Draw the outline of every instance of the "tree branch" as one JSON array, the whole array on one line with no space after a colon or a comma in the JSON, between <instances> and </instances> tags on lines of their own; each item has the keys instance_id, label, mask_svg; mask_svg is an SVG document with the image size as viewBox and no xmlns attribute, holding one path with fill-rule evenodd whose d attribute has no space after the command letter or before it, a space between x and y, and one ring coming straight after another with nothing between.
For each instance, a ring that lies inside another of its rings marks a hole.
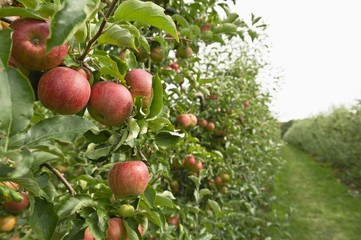
<instances>
[{"instance_id":1,"label":"tree branch","mask_svg":"<svg viewBox=\"0 0 361 240\"><path fill-rule=\"evenodd\" d=\"M53 167L49 164L47 163L43 163L45 164L40 165L45 167L47 168L55 174L63 183L64 184L71 194L71 195L75 195L77 194L75 190L74 190L70 184L58 170Z\"/></svg>"},{"instance_id":2,"label":"tree branch","mask_svg":"<svg viewBox=\"0 0 361 240\"><path fill-rule=\"evenodd\" d=\"M100 27L94 37L89 41L87 46L83 53L78 59L81 63L82 62L90 51L93 44L99 37L102 33L105 26L107 22L109 17L110 17L114 10L116 5L119 0L113 0L110 6L108 11L105 16L107 18L104 18L100 26Z\"/></svg>"}]
</instances>

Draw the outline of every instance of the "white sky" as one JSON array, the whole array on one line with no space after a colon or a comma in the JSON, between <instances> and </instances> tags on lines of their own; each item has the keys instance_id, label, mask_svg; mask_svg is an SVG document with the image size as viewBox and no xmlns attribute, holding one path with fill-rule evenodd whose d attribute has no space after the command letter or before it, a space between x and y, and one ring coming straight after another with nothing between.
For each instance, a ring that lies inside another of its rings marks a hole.
<instances>
[{"instance_id":1,"label":"white sky","mask_svg":"<svg viewBox=\"0 0 361 240\"><path fill-rule=\"evenodd\" d=\"M355 0L248 0L237 0L236 11L244 20L249 20L252 12L256 17L261 16L264 22L270 25L267 32L272 43L271 56L272 65L283 69L283 79L281 83L281 88L275 95L272 109L278 119L284 121L309 117L320 112L326 112L334 105L338 106L342 104L354 104L356 99L361 99L361 0Z\"/></svg>"}]
</instances>

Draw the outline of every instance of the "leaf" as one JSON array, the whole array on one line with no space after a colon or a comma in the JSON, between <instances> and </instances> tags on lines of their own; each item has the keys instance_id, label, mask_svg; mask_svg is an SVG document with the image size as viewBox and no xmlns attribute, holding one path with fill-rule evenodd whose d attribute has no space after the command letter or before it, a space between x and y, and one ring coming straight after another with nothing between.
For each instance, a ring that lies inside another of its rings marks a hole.
<instances>
[{"instance_id":1,"label":"leaf","mask_svg":"<svg viewBox=\"0 0 361 240\"><path fill-rule=\"evenodd\" d=\"M213 33L214 31L214 34L222 33L226 33L237 32L237 26L235 24L229 23L224 23L214 28Z\"/></svg>"},{"instance_id":2,"label":"leaf","mask_svg":"<svg viewBox=\"0 0 361 240\"><path fill-rule=\"evenodd\" d=\"M172 199L171 201L168 197L157 195L155 199L154 205L157 206L165 207L169 208L173 208L173 204Z\"/></svg>"},{"instance_id":3,"label":"leaf","mask_svg":"<svg viewBox=\"0 0 361 240\"><path fill-rule=\"evenodd\" d=\"M219 205L216 201L209 199L208 198L208 203L213 210L215 214L215 215L218 219L221 215L221 209Z\"/></svg>"},{"instance_id":4,"label":"leaf","mask_svg":"<svg viewBox=\"0 0 361 240\"><path fill-rule=\"evenodd\" d=\"M15 190L11 189L11 188L0 185L0 195L1 197L4 196L8 197L11 200L17 202L21 202L23 199L22 195L20 195L20 193Z\"/></svg>"},{"instance_id":5,"label":"leaf","mask_svg":"<svg viewBox=\"0 0 361 240\"><path fill-rule=\"evenodd\" d=\"M71 116L57 116L47 119L42 120L30 128L27 133L25 141L25 145L33 145L38 142L51 139L55 139L63 142L70 143L74 142L75 138L89 130L99 131L97 127L93 123L86 119L75 115Z\"/></svg>"},{"instance_id":6,"label":"leaf","mask_svg":"<svg viewBox=\"0 0 361 240\"><path fill-rule=\"evenodd\" d=\"M101 6L101 2L96 0L79 0L75 1L71 0L65 0L63 6L60 10L56 12L51 21L50 26L50 35L46 43L46 50L47 54L53 47L60 46L69 41L74 34L84 25L87 19L91 16L93 12L98 10L99 6Z\"/></svg>"},{"instance_id":7,"label":"leaf","mask_svg":"<svg viewBox=\"0 0 361 240\"><path fill-rule=\"evenodd\" d=\"M158 142L156 143L163 147L169 147L175 145L179 140L185 136L185 134L184 133L180 133L164 131L163 132L159 132L155 137L155 141Z\"/></svg>"},{"instance_id":8,"label":"leaf","mask_svg":"<svg viewBox=\"0 0 361 240\"><path fill-rule=\"evenodd\" d=\"M36 6L40 3L41 3L41 0L18 0L18 2L19 2L24 6L29 9L34 10Z\"/></svg>"},{"instance_id":9,"label":"leaf","mask_svg":"<svg viewBox=\"0 0 361 240\"><path fill-rule=\"evenodd\" d=\"M109 215L104 211L106 210L100 209L94 210L93 208L84 208L80 214L85 220L86 224L90 227L89 228L91 235L95 237L95 239L105 239L106 237L106 232L108 228Z\"/></svg>"},{"instance_id":10,"label":"leaf","mask_svg":"<svg viewBox=\"0 0 361 240\"><path fill-rule=\"evenodd\" d=\"M29 176L25 176L21 178L17 178L11 179L11 181L16 183L20 185L20 186L24 188L33 195L35 196L39 196L40 190L41 190L38 184L34 179L34 178Z\"/></svg>"},{"instance_id":11,"label":"leaf","mask_svg":"<svg viewBox=\"0 0 361 240\"><path fill-rule=\"evenodd\" d=\"M128 219L123 219L123 221L128 237L128 239L135 240L142 239L142 238L138 229L138 227L139 223L135 221L135 220L131 218L126 218Z\"/></svg>"},{"instance_id":12,"label":"leaf","mask_svg":"<svg viewBox=\"0 0 361 240\"><path fill-rule=\"evenodd\" d=\"M0 94L1 98L0 105L0 133L2 129L8 137L22 130L28 125L33 114L33 110L34 98L33 91L27 79L17 70L13 68L6 68L0 72Z\"/></svg>"},{"instance_id":13,"label":"leaf","mask_svg":"<svg viewBox=\"0 0 361 240\"><path fill-rule=\"evenodd\" d=\"M193 32L190 28L184 28L180 31L180 35L182 36L186 36L185 37L194 41L194 37Z\"/></svg>"},{"instance_id":14,"label":"leaf","mask_svg":"<svg viewBox=\"0 0 361 240\"><path fill-rule=\"evenodd\" d=\"M129 121L129 131L128 136L126 140L126 141L130 141L136 138L137 138L138 135L140 131L140 128L137 123L133 118L130 118Z\"/></svg>"},{"instance_id":15,"label":"leaf","mask_svg":"<svg viewBox=\"0 0 361 240\"><path fill-rule=\"evenodd\" d=\"M33 155L33 160L31 168L33 169L38 167L42 164L46 163L55 159L59 159L60 157L56 155L47 152L37 151L32 153Z\"/></svg>"},{"instance_id":16,"label":"leaf","mask_svg":"<svg viewBox=\"0 0 361 240\"><path fill-rule=\"evenodd\" d=\"M14 171L11 173L10 177L12 178L16 178L21 177L27 174L29 171L31 167L33 161L33 157L29 150L25 150L21 152L9 152L6 155L9 159L14 161L16 166Z\"/></svg>"},{"instance_id":17,"label":"leaf","mask_svg":"<svg viewBox=\"0 0 361 240\"><path fill-rule=\"evenodd\" d=\"M201 29L196 25L192 25L194 24L190 25L189 28L193 31L191 32L195 35L200 35L201 33Z\"/></svg>"},{"instance_id":18,"label":"leaf","mask_svg":"<svg viewBox=\"0 0 361 240\"><path fill-rule=\"evenodd\" d=\"M119 21L123 20L128 21L136 21L145 23L156 27L165 31L169 33L178 41L179 41L177 34L177 30L175 25L171 17L164 14L164 9L161 7L151 2L144 2L137 0L127 0L119 5L119 6L115 11L114 15L115 21Z\"/></svg>"},{"instance_id":19,"label":"leaf","mask_svg":"<svg viewBox=\"0 0 361 240\"><path fill-rule=\"evenodd\" d=\"M143 47L146 51L148 54L150 51L150 46L146 38L142 35L141 35L139 39L141 47L142 45Z\"/></svg>"},{"instance_id":20,"label":"leaf","mask_svg":"<svg viewBox=\"0 0 361 240\"><path fill-rule=\"evenodd\" d=\"M199 84L212 83L214 80L214 78L209 78L207 79L201 79L199 80Z\"/></svg>"},{"instance_id":21,"label":"leaf","mask_svg":"<svg viewBox=\"0 0 361 240\"><path fill-rule=\"evenodd\" d=\"M154 188L149 185L148 185L146 189L142 195L149 205L152 207L154 203L156 195L156 193L154 189Z\"/></svg>"},{"instance_id":22,"label":"leaf","mask_svg":"<svg viewBox=\"0 0 361 240\"><path fill-rule=\"evenodd\" d=\"M0 50L0 67L2 68L6 68L8 65L8 61L10 56L12 44L12 40L11 36L12 32L10 29L2 29L4 30L0 31L0 43L1 41Z\"/></svg>"},{"instance_id":23,"label":"leaf","mask_svg":"<svg viewBox=\"0 0 361 240\"><path fill-rule=\"evenodd\" d=\"M255 38L256 40L258 37L258 33L250 29L249 28L248 33L250 36L252 40L253 42Z\"/></svg>"},{"instance_id":24,"label":"leaf","mask_svg":"<svg viewBox=\"0 0 361 240\"><path fill-rule=\"evenodd\" d=\"M34 211L32 215L28 218L28 222L32 227L33 230L38 234L39 238L39 239L50 240L52 237L56 228L58 221L58 216L57 216L52 204L48 202L47 201L37 197L35 197Z\"/></svg>"},{"instance_id":25,"label":"leaf","mask_svg":"<svg viewBox=\"0 0 361 240\"><path fill-rule=\"evenodd\" d=\"M103 157L107 157L110 153L112 149L112 146L108 146L100 145L100 147L99 148L95 148L82 154L82 158L83 157L87 158L91 160L95 160L99 159Z\"/></svg>"},{"instance_id":26,"label":"leaf","mask_svg":"<svg viewBox=\"0 0 361 240\"><path fill-rule=\"evenodd\" d=\"M159 74L157 74L153 76L152 81L152 88L151 103L148 116L147 117L147 118L151 118L155 117L161 112L163 105L163 89L162 85L161 80L158 75Z\"/></svg>"},{"instance_id":27,"label":"leaf","mask_svg":"<svg viewBox=\"0 0 361 240\"><path fill-rule=\"evenodd\" d=\"M20 16L27 17L40 20L44 20L39 14L31 10L25 9L26 8L14 7L2 7L4 8L0 8L0 19L1 17L14 16Z\"/></svg>"},{"instance_id":28,"label":"leaf","mask_svg":"<svg viewBox=\"0 0 361 240\"><path fill-rule=\"evenodd\" d=\"M172 18L175 22L176 21L184 28L188 28L189 26L188 21L182 16L178 14L174 14L173 16L172 14Z\"/></svg>"},{"instance_id":29,"label":"leaf","mask_svg":"<svg viewBox=\"0 0 361 240\"><path fill-rule=\"evenodd\" d=\"M66 217L82 209L82 208L94 206L95 208L98 204L90 198L91 197L78 195L76 196L72 196L62 201L58 208L57 209L57 215L60 217Z\"/></svg>"},{"instance_id":30,"label":"leaf","mask_svg":"<svg viewBox=\"0 0 361 240\"><path fill-rule=\"evenodd\" d=\"M212 193L209 189L205 188L203 189L201 189L200 192L200 196L203 197L203 196L212 194Z\"/></svg>"},{"instance_id":31,"label":"leaf","mask_svg":"<svg viewBox=\"0 0 361 240\"><path fill-rule=\"evenodd\" d=\"M108 30L98 38L98 42L100 43L107 44L111 44L117 46L127 47L131 48L136 49L133 36L129 31L128 29L120 27L121 26L115 25Z\"/></svg>"}]
</instances>

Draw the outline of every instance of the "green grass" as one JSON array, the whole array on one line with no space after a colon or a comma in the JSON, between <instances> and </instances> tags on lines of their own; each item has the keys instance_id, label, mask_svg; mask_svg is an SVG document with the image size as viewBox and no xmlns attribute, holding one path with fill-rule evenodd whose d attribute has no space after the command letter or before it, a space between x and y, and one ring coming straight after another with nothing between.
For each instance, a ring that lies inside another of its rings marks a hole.
<instances>
[{"instance_id":1,"label":"green grass","mask_svg":"<svg viewBox=\"0 0 361 240\"><path fill-rule=\"evenodd\" d=\"M361 239L361 199L351 196L348 192L347 188L333 176L330 169L321 166L311 158L309 154L303 152L290 145L285 145L282 149L282 157L287 161L276 179L273 193L278 200L271 206L276 214L289 224L284 228L291 235L290 239L297 240L357 240ZM273 239L285 239L285 236L274 236ZM286 218L287 214L289 214L289 218Z\"/></svg>"}]
</instances>

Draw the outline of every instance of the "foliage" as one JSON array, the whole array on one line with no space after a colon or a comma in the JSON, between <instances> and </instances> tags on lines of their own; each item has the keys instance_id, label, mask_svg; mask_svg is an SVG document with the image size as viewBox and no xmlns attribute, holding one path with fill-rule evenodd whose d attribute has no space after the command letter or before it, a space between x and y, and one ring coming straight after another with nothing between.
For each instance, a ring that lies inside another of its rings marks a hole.
<instances>
[{"instance_id":1,"label":"foliage","mask_svg":"<svg viewBox=\"0 0 361 240\"><path fill-rule=\"evenodd\" d=\"M361 177L360 173L361 167L359 157L361 153L360 139L359 132L361 131L360 124L361 119L360 115L361 111L361 107L360 103L350 109L343 107L335 108L329 115L321 114L312 118L305 119L295 122L285 135L284 140L318 157L319 160L332 165L338 170L337 174L348 184L352 187L361 188Z\"/></svg>"},{"instance_id":2,"label":"foliage","mask_svg":"<svg viewBox=\"0 0 361 240\"><path fill-rule=\"evenodd\" d=\"M134 216L123 219L129 239L142 239L137 225L141 223L145 239L261 239L268 235L267 228L271 223L266 221L264 209L270 204L265 188L273 178L272 168L278 163L278 147L279 135L276 121L271 116L268 106L270 95L260 91L261 86L254 81L258 72L265 64L259 55L259 49L250 43L260 41L265 27L254 15L249 26L222 2L198 0L188 3L181 1L162 1L146 2L135 0L109 2L92 0L70 1L21 1L20 7L5 7L0 9L0 17L12 16L45 17L50 19L51 36L47 40L47 50L69 41L68 55L62 65L74 68L85 67L91 71L90 84L100 81L113 81L127 86L124 78L129 69L142 68L153 74L151 105L142 109L142 98L135 98L133 111L129 119L121 125L107 127L93 120L85 109L76 115L64 116L45 109L37 99L36 85L43 72L22 72L8 65L11 47L11 30L7 29L0 31L2 46L0 54L0 123L0 153L3 161L0 167L0 181L13 181L27 191L30 201L30 208L17 216L17 227L7 235L1 233L5 238L15 234L28 239L83 239L86 227L96 239L105 239L109 218L119 217L119 207L127 202L136 208ZM140 160L148 164L150 176L148 187L142 195L130 200L115 199L107 181L108 171L116 161ZM209 131L199 126L187 129L178 129L175 124L177 116L183 113L190 113L215 124L216 130ZM204 164L201 172L194 172L180 165L183 159L191 154ZM232 177L222 190L214 185L211 179L226 172ZM176 58L178 46L190 46L194 54L188 58ZM161 62L153 62L149 55L151 49L160 46L164 57ZM180 217L180 224L176 226L168 223L167 218L176 215ZM227 15L224 19L216 12L216 7L222 7ZM180 65L178 69L166 67L175 61ZM201 32L201 27L210 23L209 30ZM178 182L178 189L170 187L173 180ZM210 98L211 93L219 96L216 102Z\"/></svg>"}]
</instances>

